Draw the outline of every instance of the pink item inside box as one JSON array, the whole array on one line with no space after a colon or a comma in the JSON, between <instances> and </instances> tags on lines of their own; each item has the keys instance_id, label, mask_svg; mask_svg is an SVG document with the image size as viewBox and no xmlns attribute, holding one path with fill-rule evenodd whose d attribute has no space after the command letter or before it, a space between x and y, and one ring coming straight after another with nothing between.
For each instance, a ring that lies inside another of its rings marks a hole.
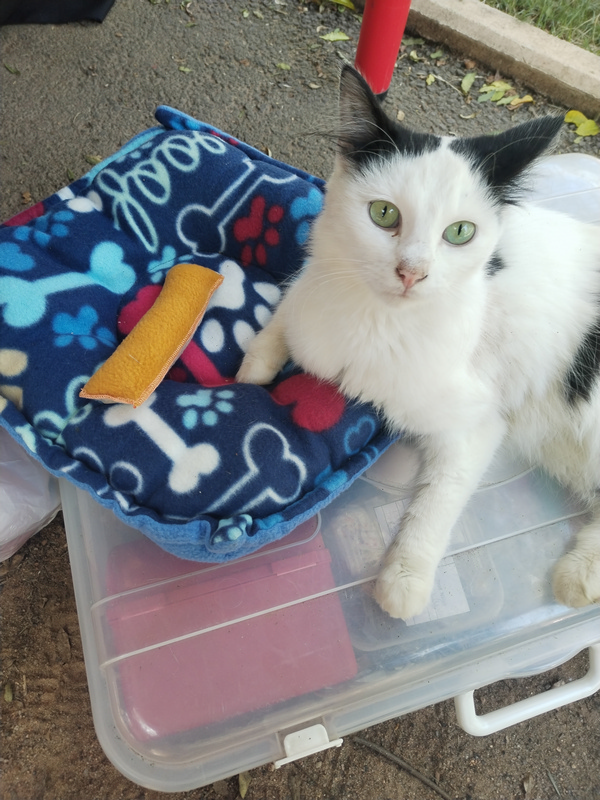
<instances>
[{"instance_id":1,"label":"pink item inside box","mask_svg":"<svg viewBox=\"0 0 600 800\"><path fill-rule=\"evenodd\" d=\"M221 566L185 561L168 554L146 539L117 546L110 555L108 579L111 597L107 616L113 650L106 661L119 663L114 673L126 725L141 742L221 721L345 681L357 673L356 661L330 567L331 557L318 530L317 516L297 528L283 547L271 544L252 557Z\"/></svg>"}]
</instances>

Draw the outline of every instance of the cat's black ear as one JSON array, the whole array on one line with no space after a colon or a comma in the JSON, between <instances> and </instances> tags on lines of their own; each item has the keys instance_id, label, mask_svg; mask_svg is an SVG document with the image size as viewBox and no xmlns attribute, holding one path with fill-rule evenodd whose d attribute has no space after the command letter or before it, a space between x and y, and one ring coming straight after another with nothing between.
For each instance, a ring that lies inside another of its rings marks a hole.
<instances>
[{"instance_id":1,"label":"cat's black ear","mask_svg":"<svg viewBox=\"0 0 600 800\"><path fill-rule=\"evenodd\" d=\"M342 70L340 84L340 126L338 134L338 144L339 150L346 163L361 168L377 160L393 155L417 155L436 149L440 143L440 138L432 135L414 132L388 117L364 78L352 67L345 65Z\"/></svg>"},{"instance_id":2,"label":"cat's black ear","mask_svg":"<svg viewBox=\"0 0 600 800\"><path fill-rule=\"evenodd\" d=\"M338 135L338 142L341 153L347 155L360 150L366 143L382 138L387 139L390 120L383 111L379 101L373 93L366 81L357 71L348 65L343 66L340 81L340 96L339 105L340 125Z\"/></svg>"},{"instance_id":3,"label":"cat's black ear","mask_svg":"<svg viewBox=\"0 0 600 800\"><path fill-rule=\"evenodd\" d=\"M483 176L502 202L516 202L521 190L521 179L532 164L553 146L563 123L562 117L554 116L546 116L520 124L500 134L458 139L454 140L450 146L454 151L463 154Z\"/></svg>"}]
</instances>

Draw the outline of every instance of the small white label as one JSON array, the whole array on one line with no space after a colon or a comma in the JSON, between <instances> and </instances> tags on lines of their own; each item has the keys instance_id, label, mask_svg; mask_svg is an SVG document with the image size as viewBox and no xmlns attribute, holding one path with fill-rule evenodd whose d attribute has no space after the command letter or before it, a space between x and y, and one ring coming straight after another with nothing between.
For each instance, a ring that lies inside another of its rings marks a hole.
<instances>
[{"instance_id":1,"label":"small white label","mask_svg":"<svg viewBox=\"0 0 600 800\"><path fill-rule=\"evenodd\" d=\"M408 497L406 500L401 500L389 503L374 509L376 516L386 547L389 545L399 529L400 523L409 503Z\"/></svg>"},{"instance_id":2,"label":"small white label","mask_svg":"<svg viewBox=\"0 0 600 800\"><path fill-rule=\"evenodd\" d=\"M470 611L469 604L462 585L455 562L453 557L447 557L440 564L438 568L430 602L422 613L405 621L408 626L415 625L465 613Z\"/></svg>"}]
</instances>

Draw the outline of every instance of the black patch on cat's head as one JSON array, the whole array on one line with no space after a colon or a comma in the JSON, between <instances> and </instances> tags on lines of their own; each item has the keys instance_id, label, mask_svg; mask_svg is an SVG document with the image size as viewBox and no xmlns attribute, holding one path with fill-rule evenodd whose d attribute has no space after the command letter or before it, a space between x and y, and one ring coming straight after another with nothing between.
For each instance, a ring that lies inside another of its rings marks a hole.
<instances>
[{"instance_id":1,"label":"black patch on cat's head","mask_svg":"<svg viewBox=\"0 0 600 800\"><path fill-rule=\"evenodd\" d=\"M345 65L342 70L340 85L340 129L338 137L338 145L341 154L348 164L360 170L381 159L396 154L407 156L416 156L433 151L439 147L441 139L435 135L414 132L389 118L384 111L379 101L361 75L350 66Z\"/></svg>"},{"instance_id":2,"label":"black patch on cat's head","mask_svg":"<svg viewBox=\"0 0 600 800\"><path fill-rule=\"evenodd\" d=\"M552 147L563 123L562 117L554 116L545 116L521 124L500 134L455 139L450 145L451 149L464 156L483 177L493 191L498 200L503 203L516 203L523 188L522 179L534 161Z\"/></svg>"},{"instance_id":3,"label":"black patch on cat's head","mask_svg":"<svg viewBox=\"0 0 600 800\"><path fill-rule=\"evenodd\" d=\"M589 401L595 383L600 373L600 318L595 323L587 332L580 344L573 361L565 377L564 384L568 402L573 405L579 400Z\"/></svg>"}]
</instances>

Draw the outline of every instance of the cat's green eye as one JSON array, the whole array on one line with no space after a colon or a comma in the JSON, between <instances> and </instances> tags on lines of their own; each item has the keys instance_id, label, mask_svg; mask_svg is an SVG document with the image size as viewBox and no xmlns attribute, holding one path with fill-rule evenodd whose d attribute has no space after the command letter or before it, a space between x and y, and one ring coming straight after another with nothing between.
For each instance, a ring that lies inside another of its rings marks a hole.
<instances>
[{"instance_id":1,"label":"cat's green eye","mask_svg":"<svg viewBox=\"0 0 600 800\"><path fill-rule=\"evenodd\" d=\"M397 207L393 204L384 200L378 200L371 203L369 207L369 212L371 220L378 226L389 229L397 227L400 219L400 213Z\"/></svg>"},{"instance_id":2,"label":"cat's green eye","mask_svg":"<svg viewBox=\"0 0 600 800\"><path fill-rule=\"evenodd\" d=\"M462 245L467 243L472 240L476 231L476 227L474 223L467 221L458 221L448 226L443 233L443 238L452 245Z\"/></svg>"}]
</instances>

